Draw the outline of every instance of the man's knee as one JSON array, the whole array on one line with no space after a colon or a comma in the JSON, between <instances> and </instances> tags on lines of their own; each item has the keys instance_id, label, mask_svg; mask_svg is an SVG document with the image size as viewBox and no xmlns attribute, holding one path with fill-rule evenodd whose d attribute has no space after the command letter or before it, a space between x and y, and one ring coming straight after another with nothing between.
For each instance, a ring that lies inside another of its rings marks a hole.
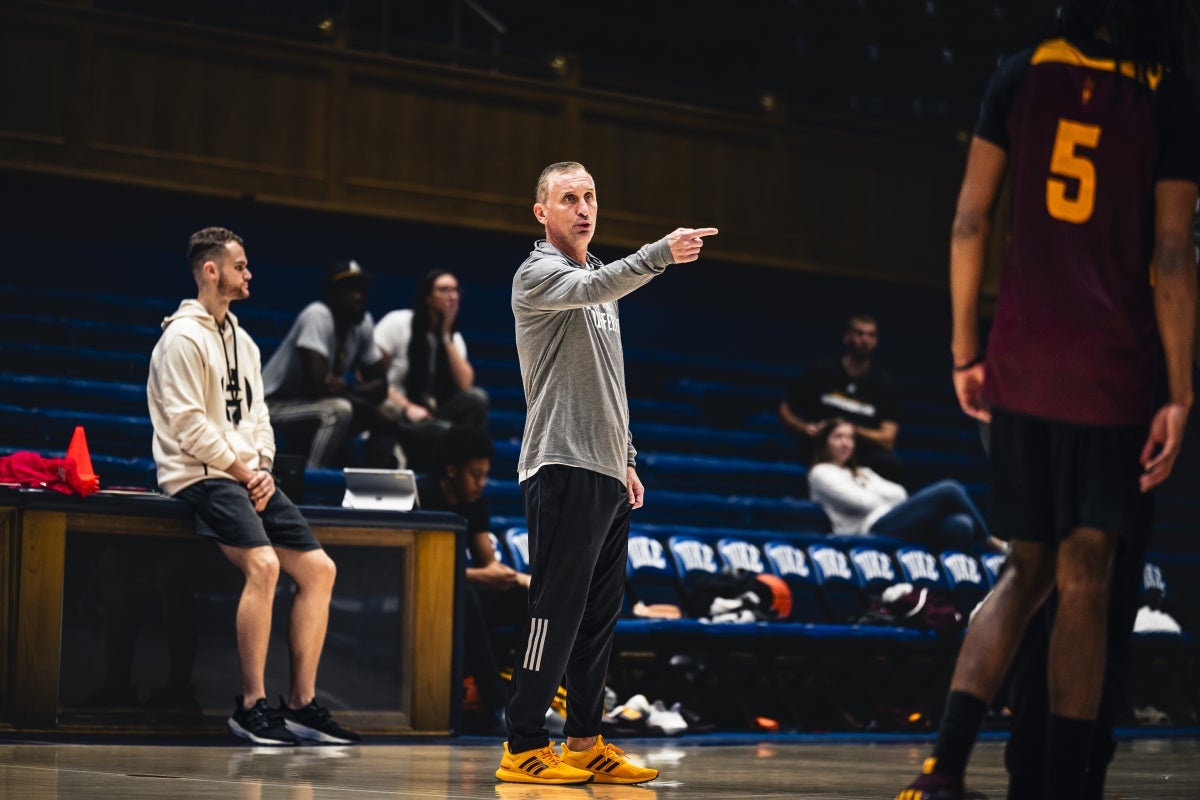
<instances>
[{"instance_id":1,"label":"man's knee","mask_svg":"<svg viewBox=\"0 0 1200 800\"><path fill-rule=\"evenodd\" d=\"M292 576L300 588L326 592L331 592L333 586L336 579L337 569L336 565L323 548L304 552L295 564L289 568Z\"/></svg>"},{"instance_id":2,"label":"man's knee","mask_svg":"<svg viewBox=\"0 0 1200 800\"><path fill-rule=\"evenodd\" d=\"M1060 544L1056 575L1057 589L1067 603L1072 599L1107 602L1117 537L1095 529L1081 528L1074 531Z\"/></svg>"},{"instance_id":3,"label":"man's knee","mask_svg":"<svg viewBox=\"0 0 1200 800\"><path fill-rule=\"evenodd\" d=\"M1008 591L1030 599L1040 605L1054 584L1055 570L1055 555L1042 545L1021 541L1015 541L999 580L999 587L1006 587Z\"/></svg>"},{"instance_id":4,"label":"man's knee","mask_svg":"<svg viewBox=\"0 0 1200 800\"><path fill-rule=\"evenodd\" d=\"M272 548L267 546L253 548L245 553L240 565L248 583L273 591L278 579L280 571L279 559Z\"/></svg>"},{"instance_id":5,"label":"man's knee","mask_svg":"<svg viewBox=\"0 0 1200 800\"><path fill-rule=\"evenodd\" d=\"M479 387L473 387L464 391L464 394L472 406L487 410L490 401L487 392L483 389Z\"/></svg>"},{"instance_id":6,"label":"man's knee","mask_svg":"<svg viewBox=\"0 0 1200 800\"><path fill-rule=\"evenodd\" d=\"M340 397L323 400L325 420L325 425L349 426L353 420L354 410L353 405L349 399Z\"/></svg>"},{"instance_id":7,"label":"man's knee","mask_svg":"<svg viewBox=\"0 0 1200 800\"><path fill-rule=\"evenodd\" d=\"M955 513L947 516L941 524L945 544L954 547L968 547L974 538L974 523L970 516L963 513Z\"/></svg>"}]
</instances>

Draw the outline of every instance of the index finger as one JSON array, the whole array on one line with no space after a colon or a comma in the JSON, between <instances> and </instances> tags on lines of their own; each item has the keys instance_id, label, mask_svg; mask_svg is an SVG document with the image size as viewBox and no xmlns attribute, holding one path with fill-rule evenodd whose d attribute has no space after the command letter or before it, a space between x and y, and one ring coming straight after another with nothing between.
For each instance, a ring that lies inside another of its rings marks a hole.
<instances>
[{"instance_id":1,"label":"index finger","mask_svg":"<svg viewBox=\"0 0 1200 800\"><path fill-rule=\"evenodd\" d=\"M692 229L688 231L689 236L694 237L692 238L709 236L718 234L718 229L714 227L705 227L707 228Z\"/></svg>"}]
</instances>

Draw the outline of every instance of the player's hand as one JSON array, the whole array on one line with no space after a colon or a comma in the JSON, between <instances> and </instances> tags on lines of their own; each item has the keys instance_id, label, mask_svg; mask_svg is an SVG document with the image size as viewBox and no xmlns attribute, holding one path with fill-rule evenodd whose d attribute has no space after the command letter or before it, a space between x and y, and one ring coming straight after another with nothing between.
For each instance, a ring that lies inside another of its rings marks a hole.
<instances>
[{"instance_id":1,"label":"player's hand","mask_svg":"<svg viewBox=\"0 0 1200 800\"><path fill-rule=\"evenodd\" d=\"M704 237L718 234L718 229L710 227L697 229L685 228L678 228L666 237L672 254L673 263L680 264L698 260Z\"/></svg>"},{"instance_id":2,"label":"player's hand","mask_svg":"<svg viewBox=\"0 0 1200 800\"><path fill-rule=\"evenodd\" d=\"M246 484L253 506L257 512L262 512L275 492L275 483L272 473L266 470L257 470Z\"/></svg>"},{"instance_id":3,"label":"player's hand","mask_svg":"<svg viewBox=\"0 0 1200 800\"><path fill-rule=\"evenodd\" d=\"M325 377L325 386L329 397L338 397L343 396L346 392L346 384L344 378L340 376L330 374Z\"/></svg>"},{"instance_id":4,"label":"player's hand","mask_svg":"<svg viewBox=\"0 0 1200 800\"><path fill-rule=\"evenodd\" d=\"M471 583L493 590L508 590L520 584L519 575L514 569L498 561L493 561L485 566L469 569L468 578Z\"/></svg>"},{"instance_id":5,"label":"player's hand","mask_svg":"<svg viewBox=\"0 0 1200 800\"><path fill-rule=\"evenodd\" d=\"M637 474L633 466L627 467L627 482L628 500L633 510L642 507L644 499L644 487Z\"/></svg>"},{"instance_id":6,"label":"player's hand","mask_svg":"<svg viewBox=\"0 0 1200 800\"><path fill-rule=\"evenodd\" d=\"M1140 479L1140 488L1142 492L1147 492L1164 482L1169 476L1180 450L1186 426L1188 410L1186 406L1176 403L1168 403L1160 408L1153 418L1148 436L1143 448L1140 459L1143 469Z\"/></svg>"},{"instance_id":7,"label":"player's hand","mask_svg":"<svg viewBox=\"0 0 1200 800\"><path fill-rule=\"evenodd\" d=\"M964 370L953 370L952 377L955 391L962 410L970 417L985 422L990 422L991 417L990 412L983 400L984 364L980 363Z\"/></svg>"},{"instance_id":8,"label":"player's hand","mask_svg":"<svg viewBox=\"0 0 1200 800\"><path fill-rule=\"evenodd\" d=\"M410 422L415 423L430 419L432 416L427 408L417 403L409 403L404 409L404 413L406 417Z\"/></svg>"},{"instance_id":9,"label":"player's hand","mask_svg":"<svg viewBox=\"0 0 1200 800\"><path fill-rule=\"evenodd\" d=\"M445 336L452 336L454 327L459 311L459 300L456 294L445 298L445 300L440 310L440 327L441 333Z\"/></svg>"},{"instance_id":10,"label":"player's hand","mask_svg":"<svg viewBox=\"0 0 1200 800\"><path fill-rule=\"evenodd\" d=\"M815 438L825 429L828 424L828 421L823 420L821 421L815 421L805 422L802 426L804 432L809 436Z\"/></svg>"}]
</instances>

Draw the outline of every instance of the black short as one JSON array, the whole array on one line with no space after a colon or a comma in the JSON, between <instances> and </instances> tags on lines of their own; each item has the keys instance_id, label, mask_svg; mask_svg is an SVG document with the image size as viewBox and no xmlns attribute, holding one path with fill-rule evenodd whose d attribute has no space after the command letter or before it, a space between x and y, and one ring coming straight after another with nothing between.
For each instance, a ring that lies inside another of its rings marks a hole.
<instances>
[{"instance_id":1,"label":"black short","mask_svg":"<svg viewBox=\"0 0 1200 800\"><path fill-rule=\"evenodd\" d=\"M990 460L991 484L991 532L1002 538L1040 542L1053 547L1075 528L1088 527L1112 533L1133 542L1148 535L1153 509L1152 496L1139 491L1140 455L1149 428L1142 426L1087 426L1045 420L995 409L992 414Z\"/></svg>"},{"instance_id":2,"label":"black short","mask_svg":"<svg viewBox=\"0 0 1200 800\"><path fill-rule=\"evenodd\" d=\"M242 548L273 546L302 551L319 549L320 546L306 521L292 502L277 488L264 510L260 513L255 511L245 487L235 480L213 478L200 481L182 490L175 495L189 504L196 514L196 532L200 535L216 539L227 545Z\"/></svg>"}]
</instances>

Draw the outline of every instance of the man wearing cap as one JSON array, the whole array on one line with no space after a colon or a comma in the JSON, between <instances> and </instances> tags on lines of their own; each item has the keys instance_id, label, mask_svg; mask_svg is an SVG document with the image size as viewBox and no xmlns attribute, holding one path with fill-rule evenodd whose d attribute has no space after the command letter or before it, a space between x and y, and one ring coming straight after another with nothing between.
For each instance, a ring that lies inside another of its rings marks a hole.
<instances>
[{"instance_id":1,"label":"man wearing cap","mask_svg":"<svg viewBox=\"0 0 1200 800\"><path fill-rule=\"evenodd\" d=\"M313 431L307 451L307 467L340 467L342 447L353 432L377 426L379 419L374 411L386 395L386 365L373 337L373 320L366 308L366 289L373 277L354 260L335 263L326 274L321 298L304 308L263 370L264 389L274 427L293 438L289 450L299 451L294 437Z\"/></svg>"}]
</instances>

